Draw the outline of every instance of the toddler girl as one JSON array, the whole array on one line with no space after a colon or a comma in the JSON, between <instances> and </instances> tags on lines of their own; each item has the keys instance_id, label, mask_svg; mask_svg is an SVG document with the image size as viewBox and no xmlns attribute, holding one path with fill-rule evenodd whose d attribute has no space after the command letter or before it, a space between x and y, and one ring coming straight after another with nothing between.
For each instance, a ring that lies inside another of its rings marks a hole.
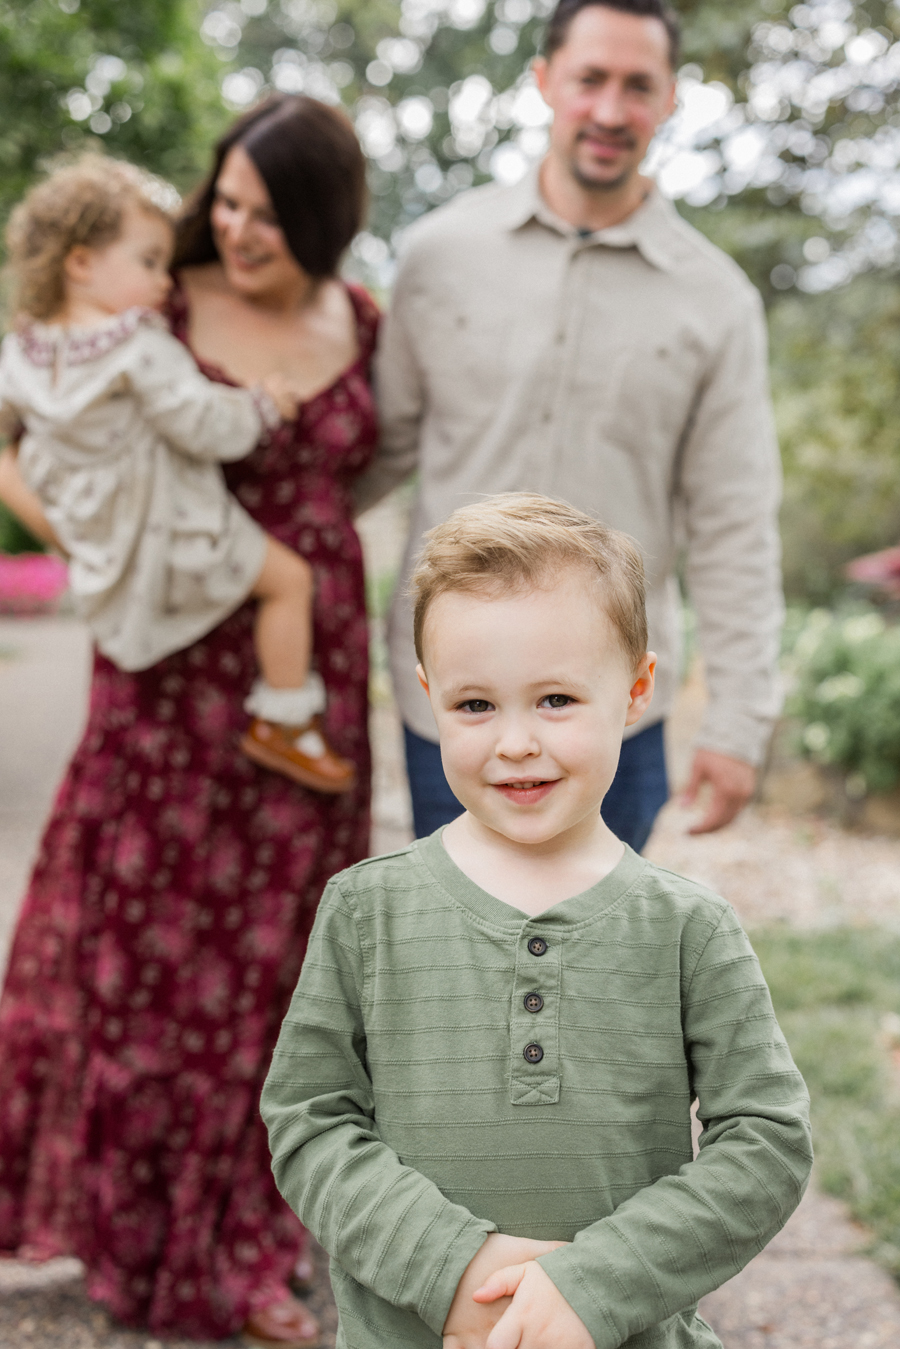
<instances>
[{"instance_id":1,"label":"toddler girl","mask_svg":"<svg viewBox=\"0 0 900 1349\"><path fill-rule=\"evenodd\" d=\"M168 295L174 235L170 206L176 196L165 184L130 165L92 155L56 172L28 195L13 214L6 239L16 284L16 331L5 338L0 353L0 434L20 435L19 466L70 559L70 584L78 611L90 625L99 649L124 671L142 670L200 639L251 596L259 600L254 637L261 674L244 706L254 717L240 745L251 759L321 792L343 792L354 786L355 769L327 746L317 720L325 705L323 682L310 666L312 574L307 562L264 532L228 492L218 463L247 456L265 431L296 415L296 401L284 376L272 376L252 391L208 381L157 312Z\"/></svg>"}]
</instances>

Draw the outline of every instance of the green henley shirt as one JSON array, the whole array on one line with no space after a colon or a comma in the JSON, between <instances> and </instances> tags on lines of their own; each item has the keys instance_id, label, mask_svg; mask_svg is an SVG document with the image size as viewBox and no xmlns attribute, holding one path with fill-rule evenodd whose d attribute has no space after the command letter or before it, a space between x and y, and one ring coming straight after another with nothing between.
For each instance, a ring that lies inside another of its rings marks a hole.
<instances>
[{"instance_id":1,"label":"green henley shirt","mask_svg":"<svg viewBox=\"0 0 900 1349\"><path fill-rule=\"evenodd\" d=\"M781 1228L803 1194L811 1163L807 1093L777 1024L757 959L729 904L700 886L656 867L631 851L598 885L532 918L482 891L459 871L436 834L394 854L365 861L333 878L326 890L262 1098L277 1182L285 1198L332 1256L331 1274L340 1317L338 1349L437 1349L454 1291L468 1263L491 1231L570 1242L539 1262L588 1328L598 1349L713 1349L720 1341L696 1313L696 1300L737 1273ZM693 1161L689 1111L696 1096L703 1128L699 1156Z\"/></svg>"}]
</instances>

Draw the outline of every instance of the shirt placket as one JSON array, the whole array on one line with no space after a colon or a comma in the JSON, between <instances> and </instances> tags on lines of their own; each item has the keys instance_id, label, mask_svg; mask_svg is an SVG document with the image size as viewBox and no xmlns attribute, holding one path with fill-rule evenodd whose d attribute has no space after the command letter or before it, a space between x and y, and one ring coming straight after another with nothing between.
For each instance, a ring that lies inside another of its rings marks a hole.
<instances>
[{"instance_id":1,"label":"shirt placket","mask_svg":"<svg viewBox=\"0 0 900 1349\"><path fill-rule=\"evenodd\" d=\"M559 467L570 434L571 392L574 365L577 361L586 281L583 260L586 246L578 238L566 238L563 242L566 255L551 338L551 348L539 422L543 434L538 437L539 459L532 474L534 489L553 495L558 493Z\"/></svg>"},{"instance_id":2,"label":"shirt placket","mask_svg":"<svg viewBox=\"0 0 900 1349\"><path fill-rule=\"evenodd\" d=\"M510 1020L510 1100L513 1105L533 1106L558 1102L560 1092L559 1021L561 954L559 938L542 930L540 922L532 921L522 925L517 941L516 961Z\"/></svg>"}]
</instances>

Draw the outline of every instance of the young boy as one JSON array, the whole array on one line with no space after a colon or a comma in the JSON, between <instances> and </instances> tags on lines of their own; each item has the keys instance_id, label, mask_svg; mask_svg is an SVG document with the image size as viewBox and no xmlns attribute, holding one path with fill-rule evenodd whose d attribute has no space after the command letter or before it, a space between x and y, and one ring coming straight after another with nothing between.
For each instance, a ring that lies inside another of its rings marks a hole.
<instances>
[{"instance_id":1,"label":"young boy","mask_svg":"<svg viewBox=\"0 0 900 1349\"><path fill-rule=\"evenodd\" d=\"M720 1341L696 1312L696 1300L738 1272L782 1226L804 1192L811 1161L805 1088L780 1033L756 958L729 905L695 883L661 870L625 847L605 826L599 810L616 768L623 729L639 720L651 701L655 659L647 650L641 560L632 542L562 502L512 493L463 508L431 533L413 582L419 674L435 711L446 775L466 812L434 836L335 876L326 892L263 1095L276 1179L287 1200L332 1256L331 1270L344 1349L465 1349L713 1349ZM699 1156L692 1161L690 1106L696 1097L703 1128Z\"/></svg>"}]
</instances>

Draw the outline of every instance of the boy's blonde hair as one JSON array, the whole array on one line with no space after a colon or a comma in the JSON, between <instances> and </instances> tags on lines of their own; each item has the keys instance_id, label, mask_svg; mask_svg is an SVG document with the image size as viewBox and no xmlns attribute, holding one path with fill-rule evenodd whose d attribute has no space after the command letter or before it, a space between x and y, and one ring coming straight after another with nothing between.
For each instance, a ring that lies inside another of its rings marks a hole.
<instances>
[{"instance_id":1,"label":"boy's blonde hair","mask_svg":"<svg viewBox=\"0 0 900 1349\"><path fill-rule=\"evenodd\" d=\"M65 261L72 248L81 245L98 249L115 241L121 233L124 210L132 204L173 224L173 212L178 200L177 192L164 181L132 165L97 154L88 154L72 164L58 169L32 189L12 213L6 233L10 272L14 279L13 313L40 320L51 318L61 307L65 298Z\"/></svg>"},{"instance_id":2,"label":"boy's blonde hair","mask_svg":"<svg viewBox=\"0 0 900 1349\"><path fill-rule=\"evenodd\" d=\"M414 633L417 656L423 661L423 630L429 607L440 594L455 591L505 594L527 588L542 588L555 578L560 568L577 566L600 581L602 605L620 638L627 657L636 669L648 648L643 563L637 545L626 535L610 528L567 503L538 494L521 492L497 495L456 510L449 519L426 534L427 543L412 576L410 590L414 604Z\"/></svg>"}]
</instances>

